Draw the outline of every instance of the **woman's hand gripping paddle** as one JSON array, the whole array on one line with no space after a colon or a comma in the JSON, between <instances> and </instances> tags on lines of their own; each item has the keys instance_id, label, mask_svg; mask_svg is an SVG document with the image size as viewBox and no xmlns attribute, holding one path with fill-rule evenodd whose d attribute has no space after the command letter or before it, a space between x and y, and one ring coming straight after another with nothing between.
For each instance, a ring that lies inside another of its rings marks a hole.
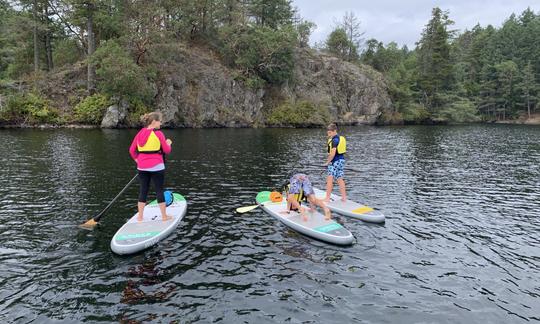
<instances>
[{"instance_id":1,"label":"woman's hand gripping paddle","mask_svg":"<svg viewBox=\"0 0 540 324\"><path fill-rule=\"evenodd\" d=\"M100 219L105 213L122 194L137 178L138 174L136 174L129 182L107 206L97 215L90 219L84 223L79 225L79 227L83 229L92 230L98 223Z\"/></svg>"}]
</instances>

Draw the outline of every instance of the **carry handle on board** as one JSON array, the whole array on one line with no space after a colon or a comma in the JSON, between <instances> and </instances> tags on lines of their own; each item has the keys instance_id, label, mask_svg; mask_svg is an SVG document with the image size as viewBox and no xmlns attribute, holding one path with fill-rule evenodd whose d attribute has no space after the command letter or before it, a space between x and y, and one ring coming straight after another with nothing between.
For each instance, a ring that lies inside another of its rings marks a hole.
<instances>
[{"instance_id":1,"label":"carry handle on board","mask_svg":"<svg viewBox=\"0 0 540 324\"><path fill-rule=\"evenodd\" d=\"M117 195L100 213L79 226L80 228L85 229L92 230L98 223L101 218L105 213L113 204L126 190L135 180L138 176L138 174L136 174L125 186Z\"/></svg>"}]
</instances>

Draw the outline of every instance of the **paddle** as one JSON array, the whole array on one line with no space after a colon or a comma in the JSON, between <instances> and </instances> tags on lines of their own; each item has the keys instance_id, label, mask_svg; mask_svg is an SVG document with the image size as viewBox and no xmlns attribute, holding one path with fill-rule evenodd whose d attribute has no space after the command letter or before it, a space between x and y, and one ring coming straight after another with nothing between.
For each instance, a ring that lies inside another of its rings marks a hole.
<instances>
[{"instance_id":1,"label":"paddle","mask_svg":"<svg viewBox=\"0 0 540 324\"><path fill-rule=\"evenodd\" d=\"M105 213L122 194L135 180L137 178L138 174L136 174L117 195L100 213L79 226L79 227L83 229L92 230L98 223L101 218Z\"/></svg>"},{"instance_id":2,"label":"paddle","mask_svg":"<svg viewBox=\"0 0 540 324\"><path fill-rule=\"evenodd\" d=\"M237 208L236 211L238 213L245 213L255 209L261 206L263 204L259 204L255 205L242 207Z\"/></svg>"}]
</instances>

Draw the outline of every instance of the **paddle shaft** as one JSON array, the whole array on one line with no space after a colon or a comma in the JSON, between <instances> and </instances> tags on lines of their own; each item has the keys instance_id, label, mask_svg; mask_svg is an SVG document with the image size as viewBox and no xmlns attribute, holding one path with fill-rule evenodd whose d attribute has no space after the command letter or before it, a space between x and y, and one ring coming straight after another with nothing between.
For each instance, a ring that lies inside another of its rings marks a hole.
<instances>
[{"instance_id":1,"label":"paddle shaft","mask_svg":"<svg viewBox=\"0 0 540 324\"><path fill-rule=\"evenodd\" d=\"M113 204L127 189L136 179L137 179L138 175L137 173L125 186L109 204L97 215L92 219L96 222L98 222L103 215L108 211Z\"/></svg>"}]
</instances>

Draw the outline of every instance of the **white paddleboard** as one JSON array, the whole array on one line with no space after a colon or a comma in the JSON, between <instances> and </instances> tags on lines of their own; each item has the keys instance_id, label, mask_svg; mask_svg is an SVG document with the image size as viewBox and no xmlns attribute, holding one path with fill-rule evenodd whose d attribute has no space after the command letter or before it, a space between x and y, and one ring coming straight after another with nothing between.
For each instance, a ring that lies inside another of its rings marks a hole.
<instances>
[{"instance_id":1,"label":"white paddleboard","mask_svg":"<svg viewBox=\"0 0 540 324\"><path fill-rule=\"evenodd\" d=\"M353 243L354 238L352 234L340 224L332 220L325 220L323 214L317 211L311 213L307 211L308 220L304 221L300 213L293 211L286 213L282 213L287 211L287 206L285 198L280 202L271 202L269 197L270 191L263 191L258 194L256 198L257 203L261 204L261 208L269 214L291 228L305 235L330 243L341 245L349 245Z\"/></svg>"},{"instance_id":2,"label":"white paddleboard","mask_svg":"<svg viewBox=\"0 0 540 324\"><path fill-rule=\"evenodd\" d=\"M143 221L137 221L138 212L120 228L113 237L111 241L111 248L114 253L123 255L135 253L150 247L167 237L177 227L187 211L187 203L184 197L177 193L173 193L173 203L167 207L167 214L173 217L173 220L163 221L157 201L155 200L146 205L143 214Z\"/></svg>"},{"instance_id":3,"label":"white paddleboard","mask_svg":"<svg viewBox=\"0 0 540 324\"><path fill-rule=\"evenodd\" d=\"M335 194L331 194L330 198L330 202L326 203L326 206L331 210L337 213L347 216L359 219L366 222L381 223L385 222L385 217L383 213L374 209L370 207L353 201L348 199L344 203L341 199L341 196ZM315 195L319 199L325 199L326 195L325 191L314 188Z\"/></svg>"}]
</instances>

